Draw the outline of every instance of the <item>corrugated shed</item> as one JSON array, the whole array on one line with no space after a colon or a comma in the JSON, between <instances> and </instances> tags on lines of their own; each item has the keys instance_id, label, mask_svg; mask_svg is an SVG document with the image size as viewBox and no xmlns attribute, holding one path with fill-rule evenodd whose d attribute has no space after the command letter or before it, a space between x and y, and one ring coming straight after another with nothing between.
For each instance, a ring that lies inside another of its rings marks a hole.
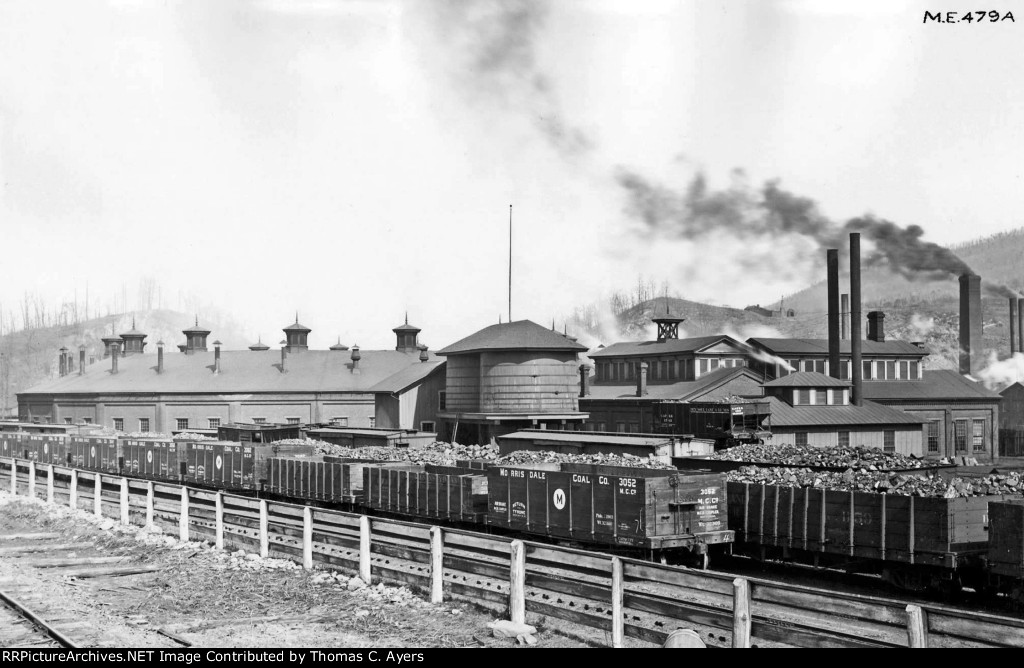
<instances>
[{"instance_id":1,"label":"corrugated shed","mask_svg":"<svg viewBox=\"0 0 1024 668\"><path fill-rule=\"evenodd\" d=\"M918 381L899 380L891 381L864 381L863 386L864 398L876 400L932 400L936 401L961 400L1000 400L999 394L986 388L981 384L970 380L953 370L924 370L923 379Z\"/></svg>"},{"instance_id":2,"label":"corrugated shed","mask_svg":"<svg viewBox=\"0 0 1024 668\"><path fill-rule=\"evenodd\" d=\"M742 343L726 335L715 335L680 339L670 339L660 342L656 341L636 342L622 342L614 344L588 355L592 358L624 356L677 354L698 352L723 342L736 348L737 353L742 353L745 347Z\"/></svg>"},{"instance_id":3,"label":"corrugated shed","mask_svg":"<svg viewBox=\"0 0 1024 668\"><path fill-rule=\"evenodd\" d=\"M747 343L779 356L793 355L802 356L828 356L828 339L782 338L759 338L748 338ZM929 354L928 350L907 342L897 340L881 342L862 340L862 354L866 356L892 356L923 357ZM840 354L847 357L851 351L851 340L840 340Z\"/></svg>"},{"instance_id":4,"label":"corrugated shed","mask_svg":"<svg viewBox=\"0 0 1024 668\"><path fill-rule=\"evenodd\" d=\"M862 406L793 406L772 396L769 400L771 404L771 423L773 427L799 427L803 426L852 427L871 425L923 425L924 420L904 412L865 400Z\"/></svg>"},{"instance_id":5,"label":"corrugated shed","mask_svg":"<svg viewBox=\"0 0 1024 668\"><path fill-rule=\"evenodd\" d=\"M438 351L438 355L446 355L497 350L530 350L553 351L570 351L585 352L588 348L571 340L563 334L541 326L529 320L509 322L489 326Z\"/></svg>"},{"instance_id":6,"label":"corrugated shed","mask_svg":"<svg viewBox=\"0 0 1024 668\"><path fill-rule=\"evenodd\" d=\"M214 374L214 352L198 352L194 354L164 354L164 373L156 373L156 354L134 355L119 359L118 374L111 374L109 359L87 366L83 375L74 374L44 382L20 394L115 393L234 393L267 392L369 392L377 385L410 367L419 367L442 361L431 353L428 363L419 362L419 352L383 351L361 351L358 373L353 373L351 356L342 352L319 350L290 354L285 358L285 373L281 373L281 357L279 351L227 351L221 353L221 373Z\"/></svg>"}]
</instances>

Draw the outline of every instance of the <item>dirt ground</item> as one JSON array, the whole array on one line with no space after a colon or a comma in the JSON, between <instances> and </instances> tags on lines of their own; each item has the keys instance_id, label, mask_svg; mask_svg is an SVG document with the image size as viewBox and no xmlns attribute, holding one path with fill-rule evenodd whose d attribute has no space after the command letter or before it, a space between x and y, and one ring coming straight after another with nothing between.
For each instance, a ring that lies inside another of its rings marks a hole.
<instances>
[{"instance_id":1,"label":"dirt ground","mask_svg":"<svg viewBox=\"0 0 1024 668\"><path fill-rule=\"evenodd\" d=\"M0 493L0 536L44 532L57 534L49 539L0 540L0 589L25 592L26 604L48 619L70 620L66 634L84 645L133 648L184 647L182 640L198 647L299 647L362 648L393 647L530 647L514 639L495 638L487 624L501 617L493 612L454 600L431 606L420 593L376 583L367 586L351 574L319 569L304 571L294 562L214 549L208 543L182 542L160 532L98 519L87 513ZM606 645L605 634L551 619L532 617L527 621L537 627L535 647L581 647ZM69 562L102 557L104 563L87 566L100 572L126 565L156 569L146 573L99 577L70 574L70 566L52 563L56 558ZM10 548L47 544L45 551L15 556Z\"/></svg>"}]
</instances>

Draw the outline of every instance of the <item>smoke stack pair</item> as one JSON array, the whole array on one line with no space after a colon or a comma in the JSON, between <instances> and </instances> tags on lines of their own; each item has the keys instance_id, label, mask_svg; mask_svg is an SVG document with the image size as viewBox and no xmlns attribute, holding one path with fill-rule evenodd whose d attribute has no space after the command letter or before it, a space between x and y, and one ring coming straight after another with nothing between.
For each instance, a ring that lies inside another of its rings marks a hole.
<instances>
[{"instance_id":1,"label":"smoke stack pair","mask_svg":"<svg viewBox=\"0 0 1024 668\"><path fill-rule=\"evenodd\" d=\"M641 362L638 367L637 377L636 396L641 397L648 395L647 385L648 363L644 362Z\"/></svg>"},{"instance_id":2,"label":"smoke stack pair","mask_svg":"<svg viewBox=\"0 0 1024 668\"><path fill-rule=\"evenodd\" d=\"M973 274L964 274L959 277L960 285L960 352L959 359L960 373L964 375L971 375L982 369L984 365L983 352L983 330L981 300L981 281L980 276Z\"/></svg>"},{"instance_id":3,"label":"smoke stack pair","mask_svg":"<svg viewBox=\"0 0 1024 668\"><path fill-rule=\"evenodd\" d=\"M590 392L590 384L589 369L591 368L584 364L579 366L580 382L580 390L579 397L582 398L589 396Z\"/></svg>"}]
</instances>

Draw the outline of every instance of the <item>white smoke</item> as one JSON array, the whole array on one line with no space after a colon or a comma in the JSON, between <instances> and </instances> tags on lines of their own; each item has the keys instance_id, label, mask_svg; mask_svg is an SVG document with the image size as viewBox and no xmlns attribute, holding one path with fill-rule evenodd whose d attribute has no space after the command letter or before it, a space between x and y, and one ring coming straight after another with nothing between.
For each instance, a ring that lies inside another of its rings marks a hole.
<instances>
[{"instance_id":1,"label":"white smoke","mask_svg":"<svg viewBox=\"0 0 1024 668\"><path fill-rule=\"evenodd\" d=\"M923 316L913 313L909 322L909 326L917 339L922 339L929 335L934 329L936 324L934 317L928 316Z\"/></svg>"},{"instance_id":2,"label":"white smoke","mask_svg":"<svg viewBox=\"0 0 1024 668\"><path fill-rule=\"evenodd\" d=\"M977 379L985 385L988 389L993 390L1001 389L1015 382L1024 381L1024 353L1014 353L1012 357L1000 361L994 352L989 355L988 364L985 368L976 374Z\"/></svg>"}]
</instances>

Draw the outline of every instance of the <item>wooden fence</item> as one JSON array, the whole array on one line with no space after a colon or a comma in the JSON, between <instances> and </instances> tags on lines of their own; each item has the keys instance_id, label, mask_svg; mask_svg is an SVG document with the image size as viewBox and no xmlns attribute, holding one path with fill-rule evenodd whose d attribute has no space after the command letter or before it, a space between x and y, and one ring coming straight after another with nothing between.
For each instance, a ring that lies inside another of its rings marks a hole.
<instances>
[{"instance_id":1,"label":"wooden fence","mask_svg":"<svg viewBox=\"0 0 1024 668\"><path fill-rule=\"evenodd\" d=\"M706 645L725 647L1024 647L1024 620L964 611L937 605L909 605L891 600L693 570L528 541L162 483L0 458L0 486L10 491L83 510L127 524L157 525L183 539L208 541L220 548L244 549L265 556L293 559L309 569L319 564L356 573L368 584L379 580L406 584L437 602L454 597L488 605L518 622L545 616L570 621L603 631L607 645L620 648L629 637L661 645L676 628L697 629Z\"/></svg>"}]
</instances>

